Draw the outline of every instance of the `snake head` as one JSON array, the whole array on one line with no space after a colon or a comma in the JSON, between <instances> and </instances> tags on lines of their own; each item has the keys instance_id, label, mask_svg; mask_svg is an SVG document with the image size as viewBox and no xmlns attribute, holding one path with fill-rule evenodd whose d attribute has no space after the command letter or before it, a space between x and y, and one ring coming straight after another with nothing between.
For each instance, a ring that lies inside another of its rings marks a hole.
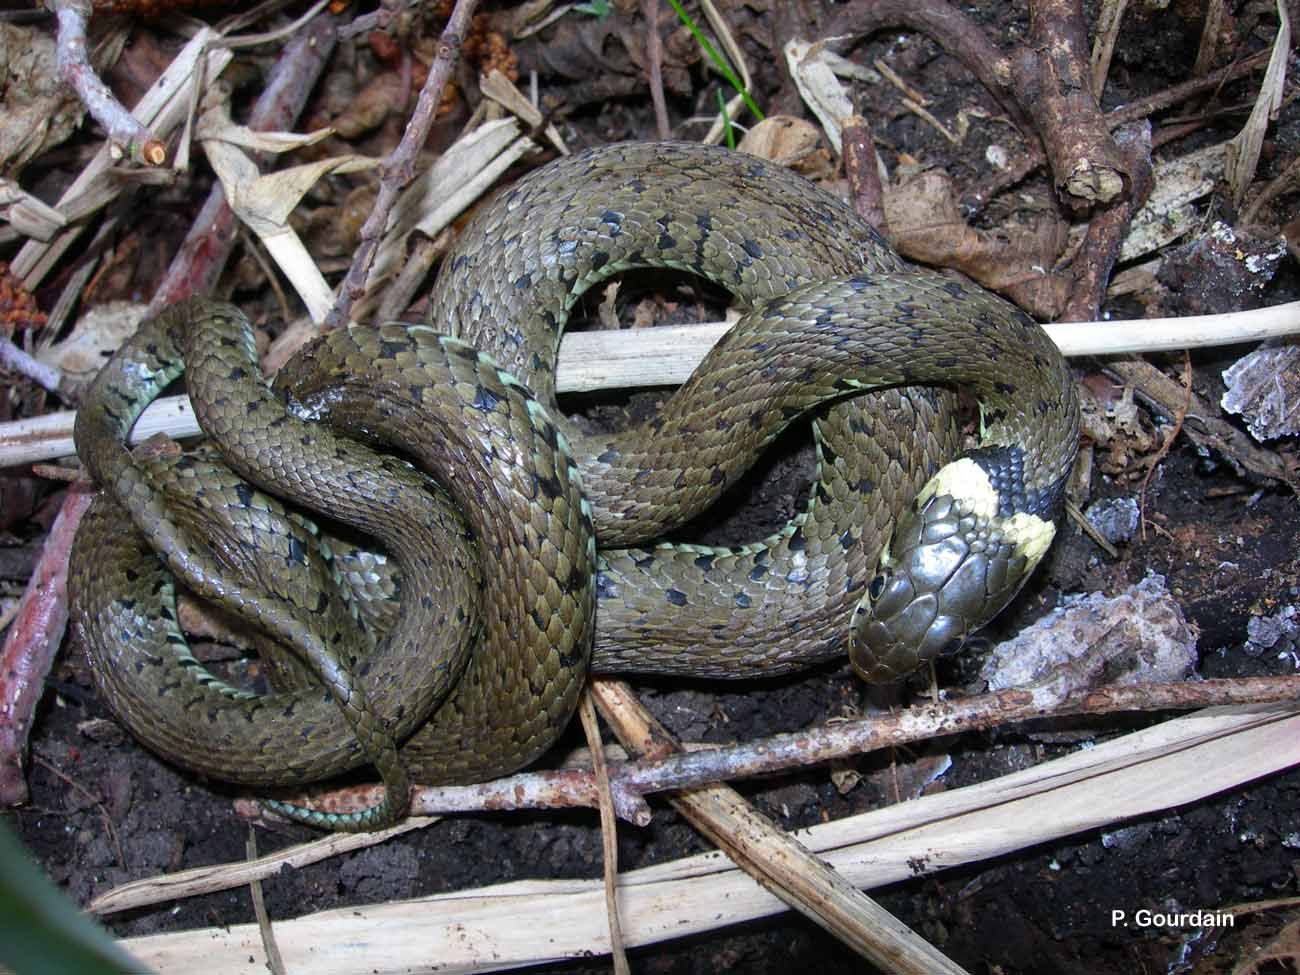
<instances>
[{"instance_id":1,"label":"snake head","mask_svg":"<svg viewBox=\"0 0 1300 975\"><path fill-rule=\"evenodd\" d=\"M912 505L899 520L851 623L849 659L858 675L870 683L896 682L935 657L957 653L973 633L986 624L1014 597L1047 550L1055 534L1055 523L1027 510L1012 511L980 460L966 456L943 467L923 488Z\"/></svg>"}]
</instances>

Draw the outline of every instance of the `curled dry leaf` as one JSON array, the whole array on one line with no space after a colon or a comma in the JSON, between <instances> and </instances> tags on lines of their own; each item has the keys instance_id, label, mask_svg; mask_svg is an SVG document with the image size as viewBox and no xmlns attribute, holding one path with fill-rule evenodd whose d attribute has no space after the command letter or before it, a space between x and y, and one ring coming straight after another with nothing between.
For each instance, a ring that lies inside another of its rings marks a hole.
<instances>
[{"instance_id":1,"label":"curled dry leaf","mask_svg":"<svg viewBox=\"0 0 1300 975\"><path fill-rule=\"evenodd\" d=\"M1246 418L1248 430L1256 440L1263 441L1300 433L1300 345L1284 345L1260 348L1239 360L1222 374L1227 387L1221 401L1223 409Z\"/></svg>"},{"instance_id":2,"label":"curled dry leaf","mask_svg":"<svg viewBox=\"0 0 1300 975\"><path fill-rule=\"evenodd\" d=\"M856 113L846 89L835 73L836 66L843 60L829 51L824 42L810 43L796 38L785 44L784 53L788 67L803 101L818 119L837 156L842 152L842 122Z\"/></svg>"},{"instance_id":3,"label":"curled dry leaf","mask_svg":"<svg viewBox=\"0 0 1300 975\"><path fill-rule=\"evenodd\" d=\"M962 219L957 194L950 178L938 170L928 170L899 185L885 188L885 210L895 246L908 258L931 265L956 268L995 292L999 292L1041 319L1053 319L1062 307L1068 288L1068 282L1048 272L1066 242L1066 227L1053 213L1041 212L1025 223L991 232L973 229Z\"/></svg>"},{"instance_id":4,"label":"curled dry leaf","mask_svg":"<svg viewBox=\"0 0 1300 975\"><path fill-rule=\"evenodd\" d=\"M318 181L330 175L359 172L377 166L378 160L352 155L317 160L264 175L240 145L251 144L271 152L317 142L328 130L306 135L286 133L255 134L230 122L222 104L216 104L201 116L197 133L213 168L221 182L230 205L240 220L258 235L270 255L306 305L313 320L321 321L333 302L333 292L288 219L306 193Z\"/></svg>"},{"instance_id":5,"label":"curled dry leaf","mask_svg":"<svg viewBox=\"0 0 1300 975\"><path fill-rule=\"evenodd\" d=\"M802 161L816 151L820 137L815 126L803 119L785 115L773 115L762 120L748 131L739 144L739 149L784 166L792 166Z\"/></svg>"},{"instance_id":6,"label":"curled dry leaf","mask_svg":"<svg viewBox=\"0 0 1300 975\"><path fill-rule=\"evenodd\" d=\"M81 123L84 111L76 98L58 79L54 39L42 30L0 22L0 172L13 176L30 160L66 140Z\"/></svg>"}]
</instances>

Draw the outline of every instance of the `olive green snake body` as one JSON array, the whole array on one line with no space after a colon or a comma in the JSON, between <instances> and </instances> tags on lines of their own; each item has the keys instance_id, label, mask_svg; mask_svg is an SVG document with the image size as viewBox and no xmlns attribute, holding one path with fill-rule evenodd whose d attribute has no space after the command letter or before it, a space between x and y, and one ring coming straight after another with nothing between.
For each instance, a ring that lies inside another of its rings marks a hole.
<instances>
[{"instance_id":1,"label":"olive green snake body","mask_svg":"<svg viewBox=\"0 0 1300 975\"><path fill-rule=\"evenodd\" d=\"M846 653L869 679L891 679L960 644L1013 596L1045 550L1077 443L1078 411L1072 378L1056 347L1029 317L961 277L907 266L849 207L786 170L738 152L653 142L606 147L556 162L523 178L477 215L445 262L430 301L429 326L350 327L318 339L280 372L274 393L260 385L247 324L230 305L196 299L151 321L102 372L78 417L77 450L107 493L83 522L70 570L74 619L108 700L136 735L165 756L213 777L260 786L302 784L372 762L401 790L405 771L425 782L473 782L525 766L556 740L590 670L734 677L781 673ZM749 310L647 427L615 435L583 435L555 404L554 367L563 326L582 291L625 269L666 266L714 280ZM816 420L819 468L808 507L772 538L734 548L648 544L708 508L792 420L830 405ZM227 688L192 661L174 620L172 576L244 613L299 654L324 682L255 698ZM125 450L126 435L139 412L183 367L200 421L230 467ZM372 534L399 565L396 626L378 639L366 606L368 586L389 578L371 558L320 541L311 523L236 477ZM958 459L948 391L967 389L981 405L980 444ZM440 485L372 446L393 445ZM124 528L122 507L164 556ZM401 810L401 799L360 826Z\"/></svg>"}]
</instances>

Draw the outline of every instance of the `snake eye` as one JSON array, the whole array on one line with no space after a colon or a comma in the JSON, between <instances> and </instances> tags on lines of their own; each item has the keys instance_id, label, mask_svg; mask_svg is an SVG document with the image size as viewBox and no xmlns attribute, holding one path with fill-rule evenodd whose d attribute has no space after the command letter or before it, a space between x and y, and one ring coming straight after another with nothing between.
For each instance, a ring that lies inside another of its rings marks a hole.
<instances>
[{"instance_id":1,"label":"snake eye","mask_svg":"<svg viewBox=\"0 0 1300 975\"><path fill-rule=\"evenodd\" d=\"M868 588L868 594L872 601L878 600L884 591L888 580L884 572L877 574L871 581Z\"/></svg>"}]
</instances>

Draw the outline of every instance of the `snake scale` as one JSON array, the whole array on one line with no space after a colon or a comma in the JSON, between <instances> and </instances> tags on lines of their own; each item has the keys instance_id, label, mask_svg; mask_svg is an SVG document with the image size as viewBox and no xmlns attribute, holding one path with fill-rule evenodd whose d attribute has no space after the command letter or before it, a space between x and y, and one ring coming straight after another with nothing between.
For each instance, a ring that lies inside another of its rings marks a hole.
<instances>
[{"instance_id":1,"label":"snake scale","mask_svg":"<svg viewBox=\"0 0 1300 975\"><path fill-rule=\"evenodd\" d=\"M893 680L940 653L953 652L1013 596L1047 549L1077 444L1078 410L1071 374L1053 343L1031 318L960 276L908 266L845 204L786 170L742 153L688 144L640 143L594 149L532 171L477 214L442 265L426 326L348 327L305 347L267 388L260 381L249 325L233 306L195 299L150 320L102 371L77 418L77 450L105 492L86 518L72 553L73 618L104 694L135 735L166 757L214 778L260 786L305 784L372 762L390 787L388 805L350 819L318 817L322 825L365 829L402 812L408 772L425 782L475 782L522 767L550 747L569 719L587 671L740 677L776 674L846 654L867 680ZM704 277L729 291L746 312L649 424L623 434L584 435L556 406L554 372L561 331L581 294L610 276L638 267L665 267ZM806 509L769 539L726 549L655 541L711 506L794 418L815 415L818 471ZM293 652L273 655L284 689L259 697L225 686L194 661L175 619L173 577L246 617ZM125 445L129 428L146 404L181 371L220 461ZM278 498L378 538L387 555L366 555L322 536L314 523ZM955 390L967 391L980 405L979 443L962 454L952 418ZM391 630L372 613L386 603Z\"/></svg>"}]
</instances>

